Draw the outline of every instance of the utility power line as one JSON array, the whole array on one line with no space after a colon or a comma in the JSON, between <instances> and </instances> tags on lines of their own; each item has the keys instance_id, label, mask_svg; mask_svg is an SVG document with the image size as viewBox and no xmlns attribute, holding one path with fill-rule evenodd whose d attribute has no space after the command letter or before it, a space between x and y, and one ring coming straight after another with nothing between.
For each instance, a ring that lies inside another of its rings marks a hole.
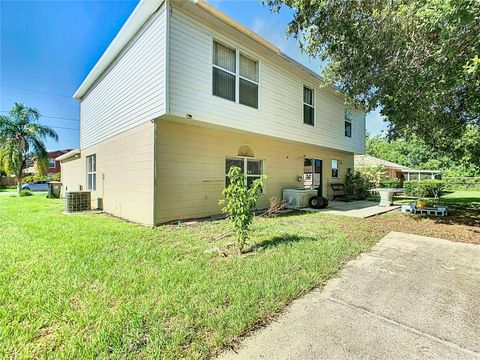
<instances>
[{"instance_id":1,"label":"utility power line","mask_svg":"<svg viewBox=\"0 0 480 360\"><path fill-rule=\"evenodd\" d=\"M67 127L66 127L50 126L49 126L50 128L59 129L71 130L80 131L80 129L71 128Z\"/></svg>"},{"instance_id":2,"label":"utility power line","mask_svg":"<svg viewBox=\"0 0 480 360\"><path fill-rule=\"evenodd\" d=\"M68 99L72 101L77 101L70 96L63 95L35 89L17 86L3 83L1 83L1 86L7 87L14 88L27 91L35 92L47 95L60 97Z\"/></svg>"},{"instance_id":3,"label":"utility power line","mask_svg":"<svg viewBox=\"0 0 480 360\"><path fill-rule=\"evenodd\" d=\"M39 117L44 118L61 119L61 120L74 121L78 122L81 120L74 118L69 118L57 116L42 115ZM9 113L9 111L2 110L0 112L5 113Z\"/></svg>"}]
</instances>

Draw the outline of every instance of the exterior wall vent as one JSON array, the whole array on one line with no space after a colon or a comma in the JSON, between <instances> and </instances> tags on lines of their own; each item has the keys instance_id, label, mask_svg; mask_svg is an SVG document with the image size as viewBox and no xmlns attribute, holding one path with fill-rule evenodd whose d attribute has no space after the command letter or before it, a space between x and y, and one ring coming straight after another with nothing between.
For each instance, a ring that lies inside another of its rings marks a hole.
<instances>
[{"instance_id":1,"label":"exterior wall vent","mask_svg":"<svg viewBox=\"0 0 480 360\"><path fill-rule=\"evenodd\" d=\"M86 211L91 209L91 193L86 191L77 191L73 192L65 192L65 211L69 213L73 212Z\"/></svg>"}]
</instances>

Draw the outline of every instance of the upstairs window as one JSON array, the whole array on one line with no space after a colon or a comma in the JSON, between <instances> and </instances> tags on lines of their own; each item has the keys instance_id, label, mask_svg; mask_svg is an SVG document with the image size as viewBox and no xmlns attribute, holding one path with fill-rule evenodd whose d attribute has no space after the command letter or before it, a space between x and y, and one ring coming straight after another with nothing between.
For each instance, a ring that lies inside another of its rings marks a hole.
<instances>
[{"instance_id":1,"label":"upstairs window","mask_svg":"<svg viewBox=\"0 0 480 360\"><path fill-rule=\"evenodd\" d=\"M245 105L255 108L258 108L258 62L245 56L240 53L240 65L239 88L239 103Z\"/></svg>"},{"instance_id":2,"label":"upstairs window","mask_svg":"<svg viewBox=\"0 0 480 360\"><path fill-rule=\"evenodd\" d=\"M213 45L213 84L212 89L213 95L251 107L258 108L258 98L259 72L258 61L246 56L235 49L226 46L214 40Z\"/></svg>"},{"instance_id":3,"label":"upstairs window","mask_svg":"<svg viewBox=\"0 0 480 360\"><path fill-rule=\"evenodd\" d=\"M236 100L236 51L217 42L214 42L213 67L213 95L229 100L234 101Z\"/></svg>"},{"instance_id":4,"label":"upstairs window","mask_svg":"<svg viewBox=\"0 0 480 360\"><path fill-rule=\"evenodd\" d=\"M50 168L54 168L56 167L56 163L55 159L49 158L48 161L48 167Z\"/></svg>"},{"instance_id":5,"label":"upstairs window","mask_svg":"<svg viewBox=\"0 0 480 360\"><path fill-rule=\"evenodd\" d=\"M305 86L304 85L303 92L303 106L304 124L314 126L314 115L315 111L314 102L314 90Z\"/></svg>"},{"instance_id":6,"label":"upstairs window","mask_svg":"<svg viewBox=\"0 0 480 360\"><path fill-rule=\"evenodd\" d=\"M96 189L96 155L90 155L92 156L87 156L86 160L87 162L87 190L91 191L95 191Z\"/></svg>"},{"instance_id":7,"label":"upstairs window","mask_svg":"<svg viewBox=\"0 0 480 360\"><path fill-rule=\"evenodd\" d=\"M345 115L345 119L344 123L345 129L344 127L346 137L351 137L352 135L352 116L351 112L347 112L346 110Z\"/></svg>"}]
</instances>

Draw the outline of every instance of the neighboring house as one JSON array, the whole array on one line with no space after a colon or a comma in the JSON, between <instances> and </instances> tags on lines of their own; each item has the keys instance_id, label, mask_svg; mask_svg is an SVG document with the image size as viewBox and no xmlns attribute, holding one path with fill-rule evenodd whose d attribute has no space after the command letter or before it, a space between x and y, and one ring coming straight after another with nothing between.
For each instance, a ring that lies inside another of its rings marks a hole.
<instances>
[{"instance_id":1,"label":"neighboring house","mask_svg":"<svg viewBox=\"0 0 480 360\"><path fill-rule=\"evenodd\" d=\"M57 161L56 158L71 151L73 149L66 149L64 150L52 151L48 153L48 162L47 175L53 175L53 174L61 172L61 165L60 161Z\"/></svg>"},{"instance_id":2,"label":"neighboring house","mask_svg":"<svg viewBox=\"0 0 480 360\"><path fill-rule=\"evenodd\" d=\"M61 166L60 161L57 161L56 158L71 151L73 149L67 149L63 150L52 151L48 152L48 166L44 175L50 176L56 173L61 172ZM27 159L26 166L23 171L26 174L35 174L38 170L37 163L36 159Z\"/></svg>"},{"instance_id":3,"label":"neighboring house","mask_svg":"<svg viewBox=\"0 0 480 360\"><path fill-rule=\"evenodd\" d=\"M234 164L245 170L248 183L266 173L268 179L258 207L267 207L272 196L281 198L283 188L321 187L327 195L330 182L343 182L348 168L353 168L353 153L365 153L365 114L363 109L346 109L343 95L333 88L324 86L320 77L285 55L276 47L203 1L141 1L120 31L73 96L81 101L80 148L56 158L62 162L62 180L67 191L81 188L92 191L92 201L102 198L104 211L134 221L146 224L158 224L173 220L209 216L220 212L219 203L229 167Z\"/></svg>"},{"instance_id":4,"label":"neighboring house","mask_svg":"<svg viewBox=\"0 0 480 360\"><path fill-rule=\"evenodd\" d=\"M390 179L398 179L402 182L405 180L415 180L436 179L441 178L441 171L437 170L422 170L412 169L405 166L381 159L368 155L355 155L354 159L355 163L355 168L376 167L380 166L384 168L386 173L386 177Z\"/></svg>"}]
</instances>

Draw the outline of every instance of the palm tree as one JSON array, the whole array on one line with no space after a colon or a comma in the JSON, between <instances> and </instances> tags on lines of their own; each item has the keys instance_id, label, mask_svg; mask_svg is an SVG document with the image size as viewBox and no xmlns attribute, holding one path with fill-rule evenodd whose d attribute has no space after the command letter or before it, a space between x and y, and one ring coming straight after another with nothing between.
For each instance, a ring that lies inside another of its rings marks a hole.
<instances>
[{"instance_id":1,"label":"palm tree","mask_svg":"<svg viewBox=\"0 0 480 360\"><path fill-rule=\"evenodd\" d=\"M42 160L46 159L48 155L44 141L47 138L52 138L58 142L58 135L54 130L47 126L41 125L39 122L40 115L38 110L26 106L22 103L15 103L10 110L7 116L0 115L0 162L4 164L8 171L15 174L17 178L17 191L20 192L22 185L23 170L26 160L27 155Z\"/></svg>"}]
</instances>

